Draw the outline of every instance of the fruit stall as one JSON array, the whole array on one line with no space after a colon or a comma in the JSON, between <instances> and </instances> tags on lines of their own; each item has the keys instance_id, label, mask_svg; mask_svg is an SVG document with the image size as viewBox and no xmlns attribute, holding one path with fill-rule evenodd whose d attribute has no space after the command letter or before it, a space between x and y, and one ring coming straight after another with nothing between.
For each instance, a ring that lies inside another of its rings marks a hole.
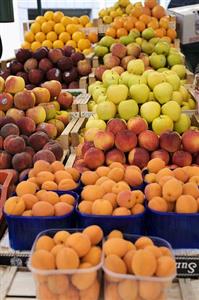
<instances>
[{"instance_id":1,"label":"fruit stall","mask_svg":"<svg viewBox=\"0 0 199 300\"><path fill-rule=\"evenodd\" d=\"M27 20L20 24L23 29L23 40L17 49L13 49L13 56L0 60L0 294L2 300L30 299L51 300L199 300L199 84L199 76L191 71L184 55L177 16L154 0L132 3L128 0L119 0L112 6L99 10L97 18L84 15L78 17L65 15L61 10L45 10L33 20Z\"/></svg>"}]
</instances>

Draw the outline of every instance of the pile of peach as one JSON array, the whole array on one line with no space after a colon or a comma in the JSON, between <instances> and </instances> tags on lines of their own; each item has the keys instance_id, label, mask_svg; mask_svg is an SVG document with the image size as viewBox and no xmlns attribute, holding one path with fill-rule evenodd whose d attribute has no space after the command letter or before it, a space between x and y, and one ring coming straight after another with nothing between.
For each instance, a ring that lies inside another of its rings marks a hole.
<instances>
[{"instance_id":1,"label":"pile of peach","mask_svg":"<svg viewBox=\"0 0 199 300\"><path fill-rule=\"evenodd\" d=\"M38 160L34 165L33 169L30 170L28 176L27 182L30 182L35 183L38 189L47 190L63 190L65 191L72 190L78 187L78 183L76 182L79 180L80 174L75 168L65 167L62 162L56 161L51 164L45 161L41 160Z\"/></svg>"},{"instance_id":2,"label":"pile of peach","mask_svg":"<svg viewBox=\"0 0 199 300\"><path fill-rule=\"evenodd\" d=\"M145 280L135 280L135 277L129 277L125 279L119 277L121 275L128 274L138 276L143 276L160 278L164 278L172 276L175 276L176 270L176 263L169 248L156 246L150 238L146 237L141 237L134 243L124 239L121 232L117 231L112 231L103 246L103 251L105 255L104 268L106 276L105 299L108 300L116 299L127 300L127 299L160 300L166 299L164 293L165 288L169 281L166 282ZM116 273L111 276L108 272L109 271Z\"/></svg>"},{"instance_id":3,"label":"pile of peach","mask_svg":"<svg viewBox=\"0 0 199 300\"><path fill-rule=\"evenodd\" d=\"M96 171L86 171L82 174L81 179L82 182L85 186L82 191L81 196L82 200L78 207L80 212L82 213L98 215L103 215L124 216L133 215L141 213L145 210L143 205L144 201L144 194L139 190L131 191L131 186L138 186L142 184L143 180L141 170L136 166L130 166L126 167L119 163L115 162L108 167L103 166L96 169Z\"/></svg>"},{"instance_id":4,"label":"pile of peach","mask_svg":"<svg viewBox=\"0 0 199 300\"><path fill-rule=\"evenodd\" d=\"M163 167L163 161L156 159L156 164L152 167L148 163L148 169L150 173L145 176L145 181L149 183L145 189L145 197L148 201L148 207L154 210L162 212L190 213L199 213L199 166L188 166L181 168L176 168L172 170L168 167Z\"/></svg>"},{"instance_id":5,"label":"pile of peach","mask_svg":"<svg viewBox=\"0 0 199 300\"><path fill-rule=\"evenodd\" d=\"M97 265L99 265L101 261L102 251L99 245L103 237L103 233L99 226L94 225L88 227L82 232L70 233L67 231L58 231L52 238L46 235L41 236L37 241L35 246L35 250L30 260L31 268L34 268L33 272L38 283L38 299L43 300L51 299L62 300L76 299L83 300L99 300L100 284L97 274ZM39 275L35 269L49 271L49 275ZM65 270L66 272L61 274L57 272L50 275L51 270ZM68 270L73 270L72 275L67 275ZM82 272L84 268L86 272ZM94 266L96 269L92 270Z\"/></svg>"}]
</instances>

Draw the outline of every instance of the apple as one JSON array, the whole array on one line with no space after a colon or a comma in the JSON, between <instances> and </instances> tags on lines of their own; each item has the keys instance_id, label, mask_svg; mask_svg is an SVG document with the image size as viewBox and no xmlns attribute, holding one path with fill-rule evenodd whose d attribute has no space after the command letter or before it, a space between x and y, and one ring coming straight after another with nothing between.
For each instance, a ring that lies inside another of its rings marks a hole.
<instances>
[{"instance_id":1,"label":"apple","mask_svg":"<svg viewBox=\"0 0 199 300\"><path fill-rule=\"evenodd\" d=\"M169 43L163 41L159 41L155 46L154 51L158 54L162 54L166 56L169 54L170 47Z\"/></svg>"},{"instance_id":2,"label":"apple","mask_svg":"<svg viewBox=\"0 0 199 300\"><path fill-rule=\"evenodd\" d=\"M98 44L101 46L104 46L109 48L109 46L110 48L112 44L115 43L115 39L109 36L104 36L99 42Z\"/></svg>"},{"instance_id":3,"label":"apple","mask_svg":"<svg viewBox=\"0 0 199 300\"><path fill-rule=\"evenodd\" d=\"M161 148L167 151L172 153L175 152L181 148L181 136L176 132L170 131L166 131L160 135L160 148Z\"/></svg>"},{"instance_id":4,"label":"apple","mask_svg":"<svg viewBox=\"0 0 199 300\"><path fill-rule=\"evenodd\" d=\"M165 56L161 54L157 54L154 52L150 57L149 59L150 63L150 64L155 70L161 68L165 67L166 64L166 60Z\"/></svg>"},{"instance_id":5,"label":"apple","mask_svg":"<svg viewBox=\"0 0 199 300\"><path fill-rule=\"evenodd\" d=\"M132 86L131 85L130 91L131 97L139 104L145 103L148 99L150 90L149 89L147 85L145 84L136 84Z\"/></svg>"},{"instance_id":6,"label":"apple","mask_svg":"<svg viewBox=\"0 0 199 300\"><path fill-rule=\"evenodd\" d=\"M116 56L115 56L110 53L106 54L103 58L103 62L105 66L109 69L113 68L115 66L119 66L120 64L120 59Z\"/></svg>"},{"instance_id":7,"label":"apple","mask_svg":"<svg viewBox=\"0 0 199 300\"><path fill-rule=\"evenodd\" d=\"M181 93L183 100L183 101L187 101L189 97L189 94L186 88L182 85L181 85L179 89L180 94Z\"/></svg>"},{"instance_id":8,"label":"apple","mask_svg":"<svg viewBox=\"0 0 199 300\"><path fill-rule=\"evenodd\" d=\"M128 86L129 79L132 78L130 77L135 75L131 74L127 71L126 71L122 73L120 77L122 78L120 78L122 82L122 83Z\"/></svg>"},{"instance_id":9,"label":"apple","mask_svg":"<svg viewBox=\"0 0 199 300\"><path fill-rule=\"evenodd\" d=\"M166 79L166 81L172 85L173 89L173 91L175 91L179 90L181 83L180 84L180 79L177 74L168 74L167 76L167 72L168 71L164 72Z\"/></svg>"},{"instance_id":10,"label":"apple","mask_svg":"<svg viewBox=\"0 0 199 300\"><path fill-rule=\"evenodd\" d=\"M149 55L153 53L154 49L154 44L146 41L147 40L144 40L141 45L141 48L143 52Z\"/></svg>"},{"instance_id":11,"label":"apple","mask_svg":"<svg viewBox=\"0 0 199 300\"><path fill-rule=\"evenodd\" d=\"M85 129L96 128L103 130L106 129L106 124L103 120L91 119L92 120L88 120L85 127L87 128Z\"/></svg>"},{"instance_id":12,"label":"apple","mask_svg":"<svg viewBox=\"0 0 199 300\"><path fill-rule=\"evenodd\" d=\"M164 83L157 84L154 88L153 92L155 97L159 102L161 104L163 104L171 100L173 91L173 88L171 84L167 82L162 82Z\"/></svg>"},{"instance_id":13,"label":"apple","mask_svg":"<svg viewBox=\"0 0 199 300\"><path fill-rule=\"evenodd\" d=\"M191 153L199 153L199 131L193 130L189 130L185 132L184 132L182 136L182 140L183 148Z\"/></svg>"},{"instance_id":14,"label":"apple","mask_svg":"<svg viewBox=\"0 0 199 300\"><path fill-rule=\"evenodd\" d=\"M172 96L172 101L174 101L180 105L181 106L183 101L183 97L180 91L173 91Z\"/></svg>"},{"instance_id":15,"label":"apple","mask_svg":"<svg viewBox=\"0 0 199 300\"><path fill-rule=\"evenodd\" d=\"M146 28L148 29L144 29L144 31L142 33L142 37L147 40L149 40L155 36L155 32L154 32L153 28Z\"/></svg>"},{"instance_id":16,"label":"apple","mask_svg":"<svg viewBox=\"0 0 199 300\"><path fill-rule=\"evenodd\" d=\"M98 97L101 95L103 95L103 97L106 93L106 88L105 88L102 86L97 86L93 89L92 93L92 97L95 102L97 102Z\"/></svg>"},{"instance_id":17,"label":"apple","mask_svg":"<svg viewBox=\"0 0 199 300\"><path fill-rule=\"evenodd\" d=\"M141 80L141 76L139 75L132 74L128 73L130 74L128 82L128 87L130 88L132 85L139 84Z\"/></svg>"},{"instance_id":18,"label":"apple","mask_svg":"<svg viewBox=\"0 0 199 300\"><path fill-rule=\"evenodd\" d=\"M153 90L156 85L161 83L165 82L165 78L164 74L160 73L159 73L156 71L153 72L153 71L149 72L148 71L147 78L147 83L151 90Z\"/></svg>"},{"instance_id":19,"label":"apple","mask_svg":"<svg viewBox=\"0 0 199 300\"><path fill-rule=\"evenodd\" d=\"M98 104L105 101L108 101L107 96L103 94L100 94L96 100L97 105Z\"/></svg>"},{"instance_id":20,"label":"apple","mask_svg":"<svg viewBox=\"0 0 199 300\"><path fill-rule=\"evenodd\" d=\"M181 114L177 122L174 123L174 130L178 132L180 134L181 134L190 128L191 124L191 122L189 116L184 113L181 113Z\"/></svg>"},{"instance_id":21,"label":"apple","mask_svg":"<svg viewBox=\"0 0 199 300\"><path fill-rule=\"evenodd\" d=\"M141 116L136 116L136 117L129 119L127 125L128 129L132 131L137 135L138 135L142 132L148 129L148 124L145 119L140 117Z\"/></svg>"},{"instance_id":22,"label":"apple","mask_svg":"<svg viewBox=\"0 0 199 300\"><path fill-rule=\"evenodd\" d=\"M131 43L126 47L127 49L127 55L131 55L135 57L136 58L138 58L140 54L141 50L140 44L139 46L138 43Z\"/></svg>"},{"instance_id":23,"label":"apple","mask_svg":"<svg viewBox=\"0 0 199 300\"><path fill-rule=\"evenodd\" d=\"M104 120L109 120L113 118L114 118L114 117L116 113L116 107L114 103L109 101L104 101L106 102L102 102L97 105L97 109L96 111L99 118L99 119Z\"/></svg>"},{"instance_id":24,"label":"apple","mask_svg":"<svg viewBox=\"0 0 199 300\"><path fill-rule=\"evenodd\" d=\"M164 132L169 130L173 130L173 122L170 117L169 117L165 115L160 115L160 116L154 119L152 123L152 128L155 133L159 135Z\"/></svg>"},{"instance_id":25,"label":"apple","mask_svg":"<svg viewBox=\"0 0 199 300\"><path fill-rule=\"evenodd\" d=\"M118 104L122 101L126 100L128 95L128 89L126 85L122 84L115 84L111 85L107 88L106 95L109 101L114 102L112 103Z\"/></svg>"},{"instance_id":26,"label":"apple","mask_svg":"<svg viewBox=\"0 0 199 300\"><path fill-rule=\"evenodd\" d=\"M141 59L135 59L137 60L133 60L128 63L127 68L128 72L131 73L135 74L136 75L142 75L144 71L145 68L144 63Z\"/></svg>"},{"instance_id":27,"label":"apple","mask_svg":"<svg viewBox=\"0 0 199 300\"><path fill-rule=\"evenodd\" d=\"M119 40L121 44L125 45L125 46L129 44L134 42L134 38L133 37L128 35L129 36L121 36Z\"/></svg>"},{"instance_id":28,"label":"apple","mask_svg":"<svg viewBox=\"0 0 199 300\"><path fill-rule=\"evenodd\" d=\"M160 113L161 109L160 104L154 101L150 101L145 103L141 106L140 112L141 116L148 122L150 123L155 119L160 116Z\"/></svg>"},{"instance_id":29,"label":"apple","mask_svg":"<svg viewBox=\"0 0 199 300\"><path fill-rule=\"evenodd\" d=\"M182 54L178 53L172 53L168 55L167 58L168 65L172 67L173 66L179 64L183 64L184 62L183 63L183 58Z\"/></svg>"},{"instance_id":30,"label":"apple","mask_svg":"<svg viewBox=\"0 0 199 300\"><path fill-rule=\"evenodd\" d=\"M181 64L177 64L177 65L172 66L171 70L175 72L179 77L180 79L184 79L186 76L186 68L185 66Z\"/></svg>"},{"instance_id":31,"label":"apple","mask_svg":"<svg viewBox=\"0 0 199 300\"><path fill-rule=\"evenodd\" d=\"M103 73L102 77L102 81L105 87L109 87L107 86L114 84L118 84L119 82L120 77L118 73L114 71L108 70L107 70Z\"/></svg>"},{"instance_id":32,"label":"apple","mask_svg":"<svg viewBox=\"0 0 199 300\"><path fill-rule=\"evenodd\" d=\"M101 86L102 88L102 82L100 81L95 81L95 82L89 85L88 89L88 93L91 94L92 94L93 91L96 86Z\"/></svg>"},{"instance_id":33,"label":"apple","mask_svg":"<svg viewBox=\"0 0 199 300\"><path fill-rule=\"evenodd\" d=\"M122 101L119 103L118 108L118 112L121 118L125 120L128 120L133 117L137 115L139 111L139 108L137 102L134 100L129 99L131 100Z\"/></svg>"},{"instance_id":34,"label":"apple","mask_svg":"<svg viewBox=\"0 0 199 300\"><path fill-rule=\"evenodd\" d=\"M165 115L169 116L174 122L176 121L180 118L181 112L181 108L179 104L175 101L170 101L166 103L162 106L162 114Z\"/></svg>"}]
</instances>

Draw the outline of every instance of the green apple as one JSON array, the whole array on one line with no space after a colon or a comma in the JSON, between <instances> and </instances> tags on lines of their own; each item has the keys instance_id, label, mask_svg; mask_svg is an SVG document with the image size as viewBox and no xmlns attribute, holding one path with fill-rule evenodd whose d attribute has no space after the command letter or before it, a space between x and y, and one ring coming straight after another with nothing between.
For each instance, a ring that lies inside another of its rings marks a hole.
<instances>
[{"instance_id":1,"label":"green apple","mask_svg":"<svg viewBox=\"0 0 199 300\"><path fill-rule=\"evenodd\" d=\"M155 46L154 51L158 54L162 54L166 56L169 54L170 46L167 42L163 41L159 41Z\"/></svg>"},{"instance_id":2,"label":"green apple","mask_svg":"<svg viewBox=\"0 0 199 300\"><path fill-rule=\"evenodd\" d=\"M154 72L154 70L150 69L145 71L143 71L145 72L141 75L146 78L147 81L148 79L148 75L152 72Z\"/></svg>"},{"instance_id":3,"label":"green apple","mask_svg":"<svg viewBox=\"0 0 199 300\"><path fill-rule=\"evenodd\" d=\"M169 116L174 122L178 120L180 117L181 112L181 108L179 104L177 102L173 101L170 101L166 103L162 106L162 114L165 115Z\"/></svg>"},{"instance_id":4,"label":"green apple","mask_svg":"<svg viewBox=\"0 0 199 300\"><path fill-rule=\"evenodd\" d=\"M196 109L196 102L192 99L190 98L188 101L188 102L190 109Z\"/></svg>"},{"instance_id":5,"label":"green apple","mask_svg":"<svg viewBox=\"0 0 199 300\"><path fill-rule=\"evenodd\" d=\"M85 127L87 128L85 129L94 128L98 128L102 130L105 130L106 128L106 124L103 120L91 119L89 120L88 120Z\"/></svg>"},{"instance_id":6,"label":"green apple","mask_svg":"<svg viewBox=\"0 0 199 300\"><path fill-rule=\"evenodd\" d=\"M160 68L156 70L161 73L169 70L167 69L169 68L164 67L166 68Z\"/></svg>"},{"instance_id":7,"label":"green apple","mask_svg":"<svg viewBox=\"0 0 199 300\"><path fill-rule=\"evenodd\" d=\"M130 92L132 99L133 99L139 104L145 103L148 99L149 97L149 93L150 91L147 85L145 84L136 84L132 86L131 85Z\"/></svg>"},{"instance_id":8,"label":"green apple","mask_svg":"<svg viewBox=\"0 0 199 300\"><path fill-rule=\"evenodd\" d=\"M143 52L148 54L152 54L154 50L154 44L150 42L147 42L145 39L142 43L141 47L142 51Z\"/></svg>"},{"instance_id":9,"label":"green apple","mask_svg":"<svg viewBox=\"0 0 199 300\"><path fill-rule=\"evenodd\" d=\"M133 36L129 35L128 36L124 36L120 37L119 42L123 44L123 45L127 45L133 42L134 42L134 40Z\"/></svg>"},{"instance_id":10,"label":"green apple","mask_svg":"<svg viewBox=\"0 0 199 300\"><path fill-rule=\"evenodd\" d=\"M122 79L118 82L121 83L122 83L128 86L128 82L131 77L133 74L131 74L127 71L126 71L122 73L120 77L122 77L119 79Z\"/></svg>"},{"instance_id":11,"label":"green apple","mask_svg":"<svg viewBox=\"0 0 199 300\"><path fill-rule=\"evenodd\" d=\"M107 89L106 95L108 100L116 104L118 104L122 101L126 100L128 95L128 88L127 86L123 84L118 84L116 85L112 84L114 85L110 85Z\"/></svg>"},{"instance_id":12,"label":"green apple","mask_svg":"<svg viewBox=\"0 0 199 300\"><path fill-rule=\"evenodd\" d=\"M89 111L93 111L94 106L96 105L95 101L90 100L88 103L88 109Z\"/></svg>"},{"instance_id":13,"label":"green apple","mask_svg":"<svg viewBox=\"0 0 199 300\"><path fill-rule=\"evenodd\" d=\"M179 89L180 94L181 93L183 100L184 101L188 101L189 97L189 94L187 90L184 86L181 85Z\"/></svg>"},{"instance_id":14,"label":"green apple","mask_svg":"<svg viewBox=\"0 0 199 300\"><path fill-rule=\"evenodd\" d=\"M159 117L161 109L160 104L154 101L150 101L143 104L140 109L140 113L143 118L149 123L151 123L155 118Z\"/></svg>"},{"instance_id":15,"label":"green apple","mask_svg":"<svg viewBox=\"0 0 199 300\"><path fill-rule=\"evenodd\" d=\"M88 90L89 94L93 95L92 94L92 93L95 87L98 86L102 86L102 82L100 81L96 81L96 82L90 85L89 84Z\"/></svg>"},{"instance_id":16,"label":"green apple","mask_svg":"<svg viewBox=\"0 0 199 300\"><path fill-rule=\"evenodd\" d=\"M131 29L130 33L128 34L134 36L136 38L140 36L140 34L139 30L136 29L136 28L132 28L134 29Z\"/></svg>"},{"instance_id":17,"label":"green apple","mask_svg":"<svg viewBox=\"0 0 199 300\"><path fill-rule=\"evenodd\" d=\"M164 115L160 115L160 116L154 119L152 123L152 128L155 133L159 135L168 130L173 130L173 123L172 119L168 116Z\"/></svg>"},{"instance_id":18,"label":"green apple","mask_svg":"<svg viewBox=\"0 0 199 300\"><path fill-rule=\"evenodd\" d=\"M116 42L116 40L110 36L104 36L99 42L98 44L101 46L104 46L109 48L112 44Z\"/></svg>"},{"instance_id":19,"label":"green apple","mask_svg":"<svg viewBox=\"0 0 199 300\"><path fill-rule=\"evenodd\" d=\"M165 67L166 63L166 59L164 55L160 54L159 55L155 53L153 53L149 58L150 64L155 70L161 68Z\"/></svg>"},{"instance_id":20,"label":"green apple","mask_svg":"<svg viewBox=\"0 0 199 300\"><path fill-rule=\"evenodd\" d=\"M165 78L164 74L160 73L156 71L152 71L154 72L150 72L147 77L147 82L149 87L153 90L156 85L161 83L164 82L165 82Z\"/></svg>"},{"instance_id":21,"label":"green apple","mask_svg":"<svg viewBox=\"0 0 199 300\"><path fill-rule=\"evenodd\" d=\"M94 52L96 56L101 57L102 57L109 52L108 48L104 46L96 45L94 49Z\"/></svg>"},{"instance_id":22,"label":"green apple","mask_svg":"<svg viewBox=\"0 0 199 300\"><path fill-rule=\"evenodd\" d=\"M147 81L145 76L141 75L140 78L139 83L142 84L147 84Z\"/></svg>"},{"instance_id":23,"label":"green apple","mask_svg":"<svg viewBox=\"0 0 199 300\"><path fill-rule=\"evenodd\" d=\"M151 38L150 41L152 43L155 45L159 42L160 38L158 37L153 37L155 38Z\"/></svg>"},{"instance_id":24,"label":"green apple","mask_svg":"<svg viewBox=\"0 0 199 300\"><path fill-rule=\"evenodd\" d=\"M156 100L152 91L150 91L148 101L156 101Z\"/></svg>"},{"instance_id":25,"label":"green apple","mask_svg":"<svg viewBox=\"0 0 199 300\"><path fill-rule=\"evenodd\" d=\"M141 46L141 45L143 41L144 40L140 37L137 37L135 40L136 43Z\"/></svg>"},{"instance_id":26,"label":"green apple","mask_svg":"<svg viewBox=\"0 0 199 300\"><path fill-rule=\"evenodd\" d=\"M162 73L165 75L166 79L166 81L172 85L174 91L175 91L179 90L181 83L180 84L180 79L177 74L170 74L168 75L166 74L167 72Z\"/></svg>"},{"instance_id":27,"label":"green apple","mask_svg":"<svg viewBox=\"0 0 199 300\"><path fill-rule=\"evenodd\" d=\"M96 101L97 105L98 104L102 102L104 102L108 100L106 95L99 95Z\"/></svg>"},{"instance_id":28,"label":"green apple","mask_svg":"<svg viewBox=\"0 0 199 300\"><path fill-rule=\"evenodd\" d=\"M128 120L133 117L137 115L139 111L139 108L135 100L130 100L132 99L120 102L118 106L118 111L121 119Z\"/></svg>"},{"instance_id":29,"label":"green apple","mask_svg":"<svg viewBox=\"0 0 199 300\"><path fill-rule=\"evenodd\" d=\"M169 54L167 58L168 65L172 67L173 66L179 64L183 64L184 62L183 56L179 53L175 52L177 53L172 52L174 53Z\"/></svg>"},{"instance_id":30,"label":"green apple","mask_svg":"<svg viewBox=\"0 0 199 300\"><path fill-rule=\"evenodd\" d=\"M106 88L105 88L101 86L97 86L93 89L92 96L93 99L96 103L98 98L100 95L105 95L106 93Z\"/></svg>"},{"instance_id":31,"label":"green apple","mask_svg":"<svg viewBox=\"0 0 199 300\"><path fill-rule=\"evenodd\" d=\"M141 83L140 82L140 80L141 76L139 75L131 74L131 76L129 78L128 82L128 86L129 88L133 85Z\"/></svg>"},{"instance_id":32,"label":"green apple","mask_svg":"<svg viewBox=\"0 0 199 300\"><path fill-rule=\"evenodd\" d=\"M178 132L180 134L181 134L190 128L191 124L191 123L190 119L188 115L184 113L183 112L180 116L180 117L177 122L174 123L174 130Z\"/></svg>"},{"instance_id":33,"label":"green apple","mask_svg":"<svg viewBox=\"0 0 199 300\"><path fill-rule=\"evenodd\" d=\"M102 102L97 105L97 109L96 111L99 118L100 119L105 121L111 119L115 117L116 111L117 111L116 106L113 102L107 101L103 102Z\"/></svg>"},{"instance_id":34,"label":"green apple","mask_svg":"<svg viewBox=\"0 0 199 300\"><path fill-rule=\"evenodd\" d=\"M164 83L161 83L155 86L153 91L155 98L160 102L158 103L163 104L171 100L172 98L173 88L171 84L167 82L162 82Z\"/></svg>"},{"instance_id":35,"label":"green apple","mask_svg":"<svg viewBox=\"0 0 199 300\"><path fill-rule=\"evenodd\" d=\"M103 74L102 77L102 81L104 86L107 87L110 85L114 84L118 84L120 77L118 73L114 71L110 70L106 70Z\"/></svg>"},{"instance_id":36,"label":"green apple","mask_svg":"<svg viewBox=\"0 0 199 300\"><path fill-rule=\"evenodd\" d=\"M154 28L149 28L145 29L142 33L142 37L147 40L148 40L152 39L155 35L155 33L153 29Z\"/></svg>"},{"instance_id":37,"label":"green apple","mask_svg":"<svg viewBox=\"0 0 199 300\"><path fill-rule=\"evenodd\" d=\"M183 99L182 94L178 91L174 91L172 94L172 100L179 104L181 107L181 105L183 101Z\"/></svg>"},{"instance_id":38,"label":"green apple","mask_svg":"<svg viewBox=\"0 0 199 300\"><path fill-rule=\"evenodd\" d=\"M185 66L181 64L177 64L177 65L172 66L171 70L175 72L176 72L176 73L179 77L180 79L184 79L186 75L186 68Z\"/></svg>"},{"instance_id":39,"label":"green apple","mask_svg":"<svg viewBox=\"0 0 199 300\"><path fill-rule=\"evenodd\" d=\"M132 60L128 63L127 68L128 72L131 73L135 74L136 75L142 75L144 71L145 68L144 63L141 59L134 59L136 60Z\"/></svg>"}]
</instances>

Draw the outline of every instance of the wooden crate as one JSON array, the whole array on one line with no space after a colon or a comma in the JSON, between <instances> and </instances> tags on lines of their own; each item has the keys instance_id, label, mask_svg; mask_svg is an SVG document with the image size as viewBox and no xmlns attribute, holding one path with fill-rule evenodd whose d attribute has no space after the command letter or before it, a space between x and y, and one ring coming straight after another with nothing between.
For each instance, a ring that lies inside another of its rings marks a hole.
<instances>
[{"instance_id":1,"label":"wooden crate","mask_svg":"<svg viewBox=\"0 0 199 300\"><path fill-rule=\"evenodd\" d=\"M79 117L83 117L88 118L92 115L93 115L93 112L90 112L88 108L88 103L91 97L91 95L86 93L87 94L82 94L76 97L72 105L72 110L73 112L77 112L79 113Z\"/></svg>"},{"instance_id":2,"label":"wooden crate","mask_svg":"<svg viewBox=\"0 0 199 300\"><path fill-rule=\"evenodd\" d=\"M12 58L5 59L0 61L0 70L4 71L9 65L10 62L16 58L14 57L10 57Z\"/></svg>"},{"instance_id":3,"label":"wooden crate","mask_svg":"<svg viewBox=\"0 0 199 300\"><path fill-rule=\"evenodd\" d=\"M83 127L84 128L87 121L87 119L83 117L82 117L78 119L75 125L72 129L70 133L71 139L71 147L74 148L78 146L80 142L80 135L79 137L80 131ZM75 152L74 150L73 152Z\"/></svg>"},{"instance_id":4,"label":"wooden crate","mask_svg":"<svg viewBox=\"0 0 199 300\"><path fill-rule=\"evenodd\" d=\"M194 77L195 77L194 73L193 73L188 69L186 69L186 82L187 84L191 84L192 85L194 81Z\"/></svg>"},{"instance_id":5,"label":"wooden crate","mask_svg":"<svg viewBox=\"0 0 199 300\"><path fill-rule=\"evenodd\" d=\"M71 119L69 123L64 130L60 136L56 139L64 150L69 150L70 146L70 134L72 130L78 119L71 116Z\"/></svg>"}]
</instances>

